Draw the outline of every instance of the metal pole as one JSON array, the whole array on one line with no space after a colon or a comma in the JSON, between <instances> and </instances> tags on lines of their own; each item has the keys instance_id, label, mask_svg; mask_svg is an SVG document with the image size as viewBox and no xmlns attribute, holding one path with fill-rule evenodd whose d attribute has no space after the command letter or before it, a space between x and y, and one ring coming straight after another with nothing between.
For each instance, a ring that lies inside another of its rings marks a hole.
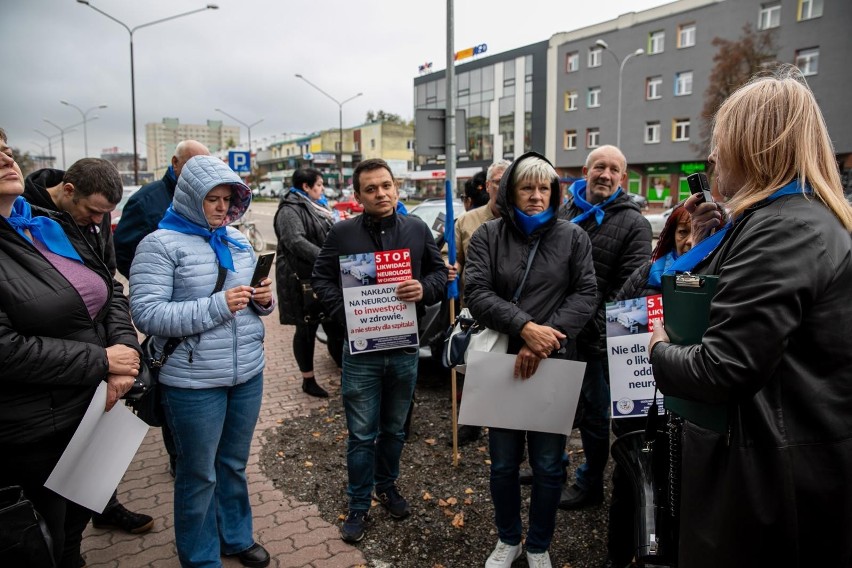
<instances>
[{"instance_id":1,"label":"metal pole","mask_svg":"<svg viewBox=\"0 0 852 568\"><path fill-rule=\"evenodd\" d=\"M74 108L81 114L83 127L84 139L84 157L89 157L87 141L87 120L88 122L87 114L93 110L107 108L107 104L103 104L92 107L84 111L79 107L65 100L60 100L61 104Z\"/></svg>"},{"instance_id":2,"label":"metal pole","mask_svg":"<svg viewBox=\"0 0 852 568\"><path fill-rule=\"evenodd\" d=\"M454 190L456 182L455 100L454 77L454 5L453 0L447 0L446 10L447 24L447 45L446 98L445 125L445 191L455 194ZM453 466L457 468L459 459L458 446L457 378L455 367L451 369L452 440ZM449 300L449 321L453 322L455 318L455 310L454 299Z\"/></svg>"},{"instance_id":3,"label":"metal pole","mask_svg":"<svg viewBox=\"0 0 852 568\"><path fill-rule=\"evenodd\" d=\"M62 156L63 170L67 169L66 168L66 160L64 139L65 129L59 126L53 122L45 118L44 121L58 129L60 132L62 151Z\"/></svg>"},{"instance_id":4,"label":"metal pole","mask_svg":"<svg viewBox=\"0 0 852 568\"><path fill-rule=\"evenodd\" d=\"M87 0L77 0L78 3L85 5L119 24L128 31L130 39L131 86L132 122L133 148L134 180L134 184L139 185L138 174L138 163L136 114L135 95L134 54L133 43L133 33L138 29L192 14L203 11L210 10L215 10L219 7L214 4L209 4L204 7L153 21L143 24L137 26L132 29L123 22L94 6Z\"/></svg>"},{"instance_id":5,"label":"metal pole","mask_svg":"<svg viewBox=\"0 0 852 568\"><path fill-rule=\"evenodd\" d=\"M253 175L252 159L251 146L251 128L263 122L264 118L262 118L253 123L249 124L244 122L232 115L219 108L215 108L214 110L223 114L243 126L247 129L248 137L249 163L249 175Z\"/></svg>"}]
</instances>

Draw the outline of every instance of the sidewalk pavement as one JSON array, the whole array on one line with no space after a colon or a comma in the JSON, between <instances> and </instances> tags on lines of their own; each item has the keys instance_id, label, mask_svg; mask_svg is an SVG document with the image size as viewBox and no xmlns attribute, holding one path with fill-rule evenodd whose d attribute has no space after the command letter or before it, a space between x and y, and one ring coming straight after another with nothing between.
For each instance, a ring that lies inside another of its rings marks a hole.
<instances>
[{"instance_id":1,"label":"sidewalk pavement","mask_svg":"<svg viewBox=\"0 0 852 568\"><path fill-rule=\"evenodd\" d=\"M302 502L277 490L260 469L259 456L267 432L283 421L295 419L327 404L326 400L310 397L301 391L300 374L292 353L293 326L280 326L277 311L264 318L266 328L265 350L266 358L264 396L247 470L256 539L270 552L272 568L346 568L366 564L360 551L340 540L338 527L323 520L315 504ZM154 518L154 528L147 534L133 535L116 530L95 529L90 524L83 535L82 550L88 568L179 568L173 532L173 481L168 472L168 458L159 428L151 428L118 487L118 500L131 511L148 514ZM328 390L332 396L339 396L339 373L323 345L316 343L315 374L326 389L330 378L337 385ZM225 568L237 568L241 564L233 558L222 558Z\"/></svg>"}]
</instances>

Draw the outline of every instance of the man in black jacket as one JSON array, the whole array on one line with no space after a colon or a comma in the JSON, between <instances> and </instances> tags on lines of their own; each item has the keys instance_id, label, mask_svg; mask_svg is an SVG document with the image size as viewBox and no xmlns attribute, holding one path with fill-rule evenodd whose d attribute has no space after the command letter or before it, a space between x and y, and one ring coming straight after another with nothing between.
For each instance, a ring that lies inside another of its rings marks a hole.
<instances>
[{"instance_id":1,"label":"man in black jacket","mask_svg":"<svg viewBox=\"0 0 852 568\"><path fill-rule=\"evenodd\" d=\"M207 147L195 140L184 140L177 145L169 167L161 180L152 182L142 187L129 198L121 213L121 217L114 233L115 259L118 271L129 279L130 269L136 248L144 237L156 230L167 209L172 202L177 181L184 164L193 156L210 154Z\"/></svg>"},{"instance_id":2,"label":"man in black jacket","mask_svg":"<svg viewBox=\"0 0 852 568\"><path fill-rule=\"evenodd\" d=\"M579 425L586 461L577 469L575 483L563 489L560 509L576 509L601 503L603 499L603 474L609 455L609 428L610 406L606 351L605 303L611 301L634 270L650 258L652 235L650 225L623 189L627 181L627 163L623 154L616 146L600 146L590 153L583 168L584 179L576 181L570 188L571 200L560 209L559 217L578 224L590 237L598 291L598 310L578 337L578 347L581 359L587 362L581 396L582 414Z\"/></svg>"},{"instance_id":3,"label":"man in black jacket","mask_svg":"<svg viewBox=\"0 0 852 568\"><path fill-rule=\"evenodd\" d=\"M418 348L414 347L351 354L347 337L343 354L342 394L349 433L347 455L349 511L341 529L341 538L348 542L358 542L363 538L371 504L371 493L375 487L376 498L394 518L401 519L410 515L408 503L398 492L395 483L399 473L399 463L404 441L404 424L413 395L418 370ZM417 303L418 309L441 299L447 279L447 272L430 230L424 222L416 217L396 214L397 190L391 170L384 160L371 159L360 162L353 174L355 199L364 206L364 214L333 226L314 265L311 283L330 316L345 326L346 322L339 258L344 255L406 249L410 252L412 279L397 283L396 294L400 301Z\"/></svg>"},{"instance_id":4,"label":"man in black jacket","mask_svg":"<svg viewBox=\"0 0 852 568\"><path fill-rule=\"evenodd\" d=\"M30 204L58 213L68 236L79 248L92 251L94 257L103 262L110 275L114 278L116 269L110 218L110 214L121 199L123 190L120 176L114 165L103 159L85 158L76 162L65 172L54 169L41 169L26 177L24 196ZM93 524L99 528L115 527L133 534L148 532L153 526L153 518L148 515L131 512L118 502L115 491L104 511L93 516ZM113 293L129 313L129 309L122 285L113 279Z\"/></svg>"}]
</instances>

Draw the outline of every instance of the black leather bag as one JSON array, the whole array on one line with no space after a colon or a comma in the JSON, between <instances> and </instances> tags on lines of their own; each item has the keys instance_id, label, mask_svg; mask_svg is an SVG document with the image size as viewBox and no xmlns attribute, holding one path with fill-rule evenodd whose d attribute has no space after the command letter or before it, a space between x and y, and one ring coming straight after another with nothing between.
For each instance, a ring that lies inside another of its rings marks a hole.
<instances>
[{"instance_id":1,"label":"black leather bag","mask_svg":"<svg viewBox=\"0 0 852 568\"><path fill-rule=\"evenodd\" d=\"M20 486L0 487L0 566L31 568L54 568L52 537L44 521L24 494Z\"/></svg>"}]
</instances>

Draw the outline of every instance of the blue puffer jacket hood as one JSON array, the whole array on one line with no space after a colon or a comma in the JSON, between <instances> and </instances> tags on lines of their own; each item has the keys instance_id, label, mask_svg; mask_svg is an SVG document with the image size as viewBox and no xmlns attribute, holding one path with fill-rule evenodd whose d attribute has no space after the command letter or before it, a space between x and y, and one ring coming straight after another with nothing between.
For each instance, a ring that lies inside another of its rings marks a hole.
<instances>
[{"instance_id":1,"label":"blue puffer jacket hood","mask_svg":"<svg viewBox=\"0 0 852 568\"><path fill-rule=\"evenodd\" d=\"M209 227L203 208L203 201L207 194L216 187L224 184L229 185L233 188L231 204L223 224L227 225L240 219L245 213L251 203L252 194L250 189L230 167L220 159L213 156L198 155L188 160L182 169L176 187L173 204L176 212L193 222L205 228Z\"/></svg>"}]
</instances>

